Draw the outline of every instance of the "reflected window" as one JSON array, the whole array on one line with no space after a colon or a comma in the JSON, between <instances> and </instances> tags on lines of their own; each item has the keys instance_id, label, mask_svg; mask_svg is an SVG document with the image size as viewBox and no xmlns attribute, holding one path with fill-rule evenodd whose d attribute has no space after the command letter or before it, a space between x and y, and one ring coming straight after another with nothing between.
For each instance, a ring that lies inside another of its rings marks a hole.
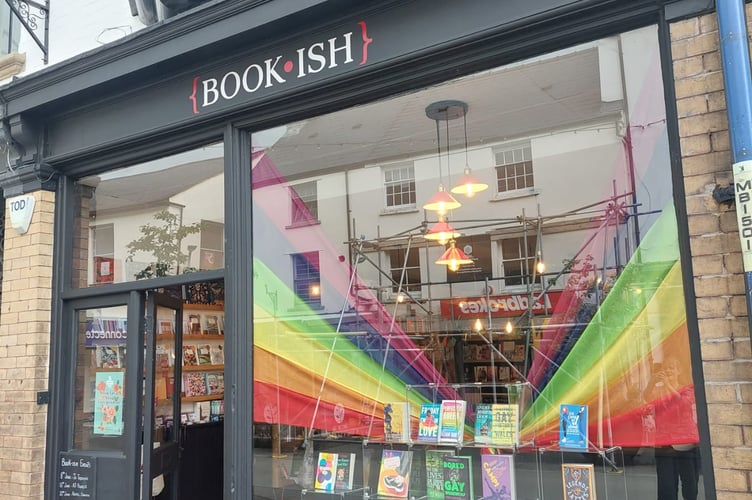
<instances>
[{"instance_id":1,"label":"reflected window","mask_svg":"<svg viewBox=\"0 0 752 500\"><path fill-rule=\"evenodd\" d=\"M384 182L386 194L386 209L414 208L416 204L415 172L413 165L406 165L402 166L384 168Z\"/></svg>"},{"instance_id":2,"label":"reflected window","mask_svg":"<svg viewBox=\"0 0 752 500\"><path fill-rule=\"evenodd\" d=\"M73 288L182 274L200 269L216 269L224 266L224 162L222 144L215 144L140 164L76 180L76 208L74 223L72 278Z\"/></svg>"},{"instance_id":3,"label":"reflected window","mask_svg":"<svg viewBox=\"0 0 752 500\"><path fill-rule=\"evenodd\" d=\"M510 238L501 240L502 264L502 268L505 286L511 286L524 285L532 278L535 262L537 238L534 236ZM537 276L538 282L541 278Z\"/></svg>"},{"instance_id":4,"label":"reflected window","mask_svg":"<svg viewBox=\"0 0 752 500\"><path fill-rule=\"evenodd\" d=\"M317 307L321 305L321 291L320 287L321 279L319 269L319 252L306 252L292 255L294 279L294 290L298 300L310 306Z\"/></svg>"},{"instance_id":5,"label":"reflected window","mask_svg":"<svg viewBox=\"0 0 752 500\"><path fill-rule=\"evenodd\" d=\"M531 151L531 146L528 144L505 149L497 150L495 153L498 193L502 193L524 189L534 188L533 165Z\"/></svg>"},{"instance_id":6,"label":"reflected window","mask_svg":"<svg viewBox=\"0 0 752 500\"><path fill-rule=\"evenodd\" d=\"M318 222L318 208L317 185L316 180L290 186L291 208L291 225L296 225L300 224L304 225Z\"/></svg>"},{"instance_id":7,"label":"reflected window","mask_svg":"<svg viewBox=\"0 0 752 500\"><path fill-rule=\"evenodd\" d=\"M405 261L406 249L400 248L388 251L391 270L392 288L392 293L398 293L400 290L399 284L402 283L401 291L420 292L421 274L419 249L411 248Z\"/></svg>"}]
</instances>

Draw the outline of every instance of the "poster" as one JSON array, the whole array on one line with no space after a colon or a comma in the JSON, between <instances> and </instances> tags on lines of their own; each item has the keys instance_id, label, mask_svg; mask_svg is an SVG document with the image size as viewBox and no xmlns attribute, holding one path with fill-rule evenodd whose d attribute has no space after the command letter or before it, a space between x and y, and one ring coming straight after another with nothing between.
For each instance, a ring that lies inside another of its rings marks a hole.
<instances>
[{"instance_id":1,"label":"poster","mask_svg":"<svg viewBox=\"0 0 752 500\"><path fill-rule=\"evenodd\" d=\"M96 372L94 407L94 425L93 430L94 434L118 436L122 435L123 431L122 410L123 412L123 379L124 373L120 371Z\"/></svg>"}]
</instances>

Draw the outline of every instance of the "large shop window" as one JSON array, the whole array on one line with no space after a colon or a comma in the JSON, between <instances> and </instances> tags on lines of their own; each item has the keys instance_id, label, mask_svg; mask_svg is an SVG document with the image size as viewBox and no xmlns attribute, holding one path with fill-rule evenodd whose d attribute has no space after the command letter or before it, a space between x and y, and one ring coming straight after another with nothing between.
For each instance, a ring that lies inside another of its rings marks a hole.
<instances>
[{"instance_id":1,"label":"large shop window","mask_svg":"<svg viewBox=\"0 0 752 500\"><path fill-rule=\"evenodd\" d=\"M253 221L254 247L254 415L256 495L269 497L314 489L393 497L434 497L440 488L472 488L478 498L561 498L564 485L583 478L581 496L646 498L675 485L672 470L682 469L683 481L691 488L703 486L696 476L698 438L670 169L657 30L650 27L459 78L436 86L252 134ZM315 185L316 224L290 226L290 198L293 194L293 222L308 219ZM458 185L468 172L476 179L471 188Z\"/></svg>"},{"instance_id":2,"label":"large shop window","mask_svg":"<svg viewBox=\"0 0 752 500\"><path fill-rule=\"evenodd\" d=\"M224 202L223 145L216 144L145 163L79 179L76 183L77 199L71 285L76 288L188 273L200 270L223 268L224 264Z\"/></svg>"}]
</instances>

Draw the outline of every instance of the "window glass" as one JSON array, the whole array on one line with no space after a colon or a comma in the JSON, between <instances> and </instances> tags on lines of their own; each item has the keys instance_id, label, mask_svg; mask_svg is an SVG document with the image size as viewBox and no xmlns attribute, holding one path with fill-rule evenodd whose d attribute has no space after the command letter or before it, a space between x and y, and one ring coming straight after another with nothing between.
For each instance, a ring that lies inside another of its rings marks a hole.
<instances>
[{"instance_id":1,"label":"window glass","mask_svg":"<svg viewBox=\"0 0 752 500\"><path fill-rule=\"evenodd\" d=\"M224 267L224 200L223 144L215 144L157 160L79 179L76 183L77 190L71 286L75 288L155 277L183 274L201 269L215 269Z\"/></svg>"},{"instance_id":2,"label":"window glass","mask_svg":"<svg viewBox=\"0 0 752 500\"><path fill-rule=\"evenodd\" d=\"M650 27L462 77L431 87L252 134L253 223L254 249L254 412L256 495L271 496L274 489L338 488L332 452L355 461L353 486L381 496L429 496L424 473L434 447L472 458L475 495L483 495L481 455L488 446L484 433L498 425L494 443L515 453L518 489L536 498L561 497L562 472L573 474L573 464L592 463L599 496L630 497L655 496L668 476L660 472L680 458L696 472L698 439L671 176L656 27ZM316 224L291 226L290 194L304 198L303 186L316 182ZM440 444L428 429L436 419L462 414L457 426L444 429ZM414 471L388 467L399 451L412 451Z\"/></svg>"}]
</instances>

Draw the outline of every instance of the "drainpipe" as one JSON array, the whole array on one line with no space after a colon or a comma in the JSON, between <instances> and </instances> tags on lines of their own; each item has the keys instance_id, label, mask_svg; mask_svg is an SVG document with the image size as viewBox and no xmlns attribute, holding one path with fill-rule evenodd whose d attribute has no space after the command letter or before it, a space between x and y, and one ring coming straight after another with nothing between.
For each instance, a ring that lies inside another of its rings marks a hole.
<instances>
[{"instance_id":1,"label":"drainpipe","mask_svg":"<svg viewBox=\"0 0 752 500\"><path fill-rule=\"evenodd\" d=\"M744 0L717 0L717 12L721 45L721 55L726 95L733 176L738 226L742 249L743 265L745 277L745 289L750 336L752 340L752 149L752 82Z\"/></svg>"}]
</instances>

